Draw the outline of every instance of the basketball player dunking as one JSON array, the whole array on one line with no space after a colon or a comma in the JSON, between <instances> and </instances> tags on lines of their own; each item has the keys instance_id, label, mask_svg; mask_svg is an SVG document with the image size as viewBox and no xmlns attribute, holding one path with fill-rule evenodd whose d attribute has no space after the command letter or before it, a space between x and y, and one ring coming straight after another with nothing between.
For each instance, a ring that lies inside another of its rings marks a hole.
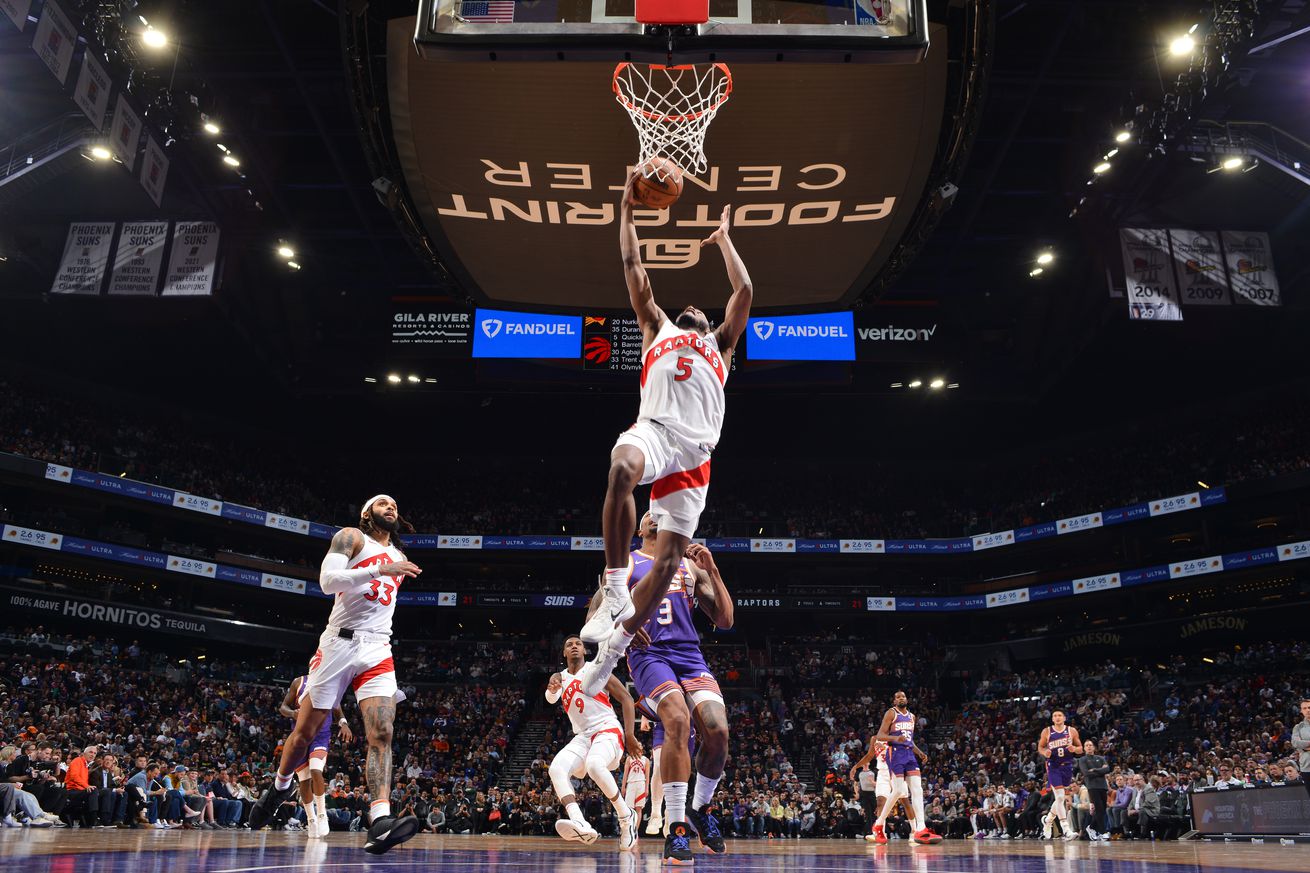
<instances>
[{"instance_id":1,"label":"basketball player dunking","mask_svg":"<svg viewBox=\"0 0 1310 873\"><path fill-rule=\"evenodd\" d=\"M730 629L734 621L733 602L708 548L692 543L666 588L657 613L642 626L645 644L628 651L628 667L639 697L652 709L662 729L660 770L668 827L665 858L671 862L684 863L691 857L690 844L675 833L690 821L708 852L721 855L727 848L715 820L706 809L723 774L728 748L728 727L722 693L700 650L700 638L694 624L694 610L699 608L721 629ZM644 515L639 532L644 546L631 554L630 584L635 589L653 571L654 551L659 542L659 530L653 510ZM690 735L693 718L700 747L696 760L697 776L691 804L687 805L687 788L691 773ZM592 608L605 609L599 596L593 598Z\"/></svg>"},{"instance_id":2,"label":"basketball player dunking","mask_svg":"<svg viewBox=\"0 0 1310 873\"><path fill-rule=\"evenodd\" d=\"M421 826L415 816L393 817L390 810L391 744L398 690L391 653L390 638L398 590L405 577L415 577L422 571L393 544L393 536L400 528L413 529L400 517L395 499L380 494L362 505L359 528L344 528L335 535L321 566L319 585L324 593L335 596L334 605L310 666L305 694L309 705L299 706L295 726L286 740L275 783L250 811L249 827L259 831L294 791L294 771L308 754L311 742L330 712L337 707L348 687L353 689L364 721L367 741L366 783L371 797L370 826L364 850L378 855L412 838Z\"/></svg>"},{"instance_id":3,"label":"basketball player dunking","mask_svg":"<svg viewBox=\"0 0 1310 873\"><path fill-rule=\"evenodd\" d=\"M327 837L330 830L326 810L326 782L323 773L329 749L332 730L332 721L325 718L307 749L307 756L295 770L299 783L301 802L306 814L306 829L310 839ZM280 714L295 721L308 689L308 676L294 678L279 708ZM333 710L333 717L337 719L340 739L347 744L353 741L353 734L339 704Z\"/></svg>"},{"instance_id":4,"label":"basketball player dunking","mask_svg":"<svg viewBox=\"0 0 1310 873\"><path fill-rule=\"evenodd\" d=\"M927 756L914 742L916 718L908 709L908 700L904 691L896 691L893 700L893 707L886 712L874 740L889 743L888 768L891 775L891 793L880 812L873 829L874 843L886 843L885 824L887 818L900 800L908 796L911 803L911 840L921 844L941 843L942 838L926 827L923 791L920 764L927 761Z\"/></svg>"},{"instance_id":5,"label":"basketball player dunking","mask_svg":"<svg viewBox=\"0 0 1310 873\"><path fill-rule=\"evenodd\" d=\"M1071 827L1065 802L1065 789L1072 785L1074 756L1083 754L1083 747L1077 729L1067 725L1065 712L1057 709L1052 712L1052 725L1043 729L1038 745L1038 751L1047 761L1047 781L1053 792L1054 798L1051 810L1043 822L1043 837L1051 838L1054 819L1059 819L1063 841L1075 841L1080 837Z\"/></svg>"},{"instance_id":6,"label":"basketball player dunking","mask_svg":"<svg viewBox=\"0 0 1310 873\"><path fill-rule=\"evenodd\" d=\"M586 661L584 644L578 636L566 638L563 649L567 669L550 677L546 700L552 704L562 701L576 736L554 757L549 767L549 775L557 796L567 815L556 820L555 827L561 838L591 844L599 835L583 815L574 793L571 778L589 776L613 806L619 823L621 851L635 851L638 841L641 808L629 807L611 773L619 767L624 751L637 758L642 757L642 748L634 733L635 712L632 698L619 680L610 675L604 692L590 697L582 693L583 677L597 667ZM622 727L615 715L611 700L618 700L623 714Z\"/></svg>"}]
</instances>

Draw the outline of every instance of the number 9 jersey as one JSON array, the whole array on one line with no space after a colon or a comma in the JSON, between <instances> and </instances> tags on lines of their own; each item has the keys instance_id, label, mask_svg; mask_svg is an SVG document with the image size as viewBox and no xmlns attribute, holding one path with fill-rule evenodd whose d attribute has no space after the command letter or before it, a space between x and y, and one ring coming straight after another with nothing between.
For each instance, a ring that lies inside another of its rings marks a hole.
<instances>
[{"instance_id":1,"label":"number 9 jersey","mask_svg":"<svg viewBox=\"0 0 1310 873\"><path fill-rule=\"evenodd\" d=\"M331 627L390 636L392 624L398 592L403 578L383 575L347 591L337 593L328 622ZM393 546L385 546L365 534L363 548L348 566L352 569L396 562L406 560L403 552Z\"/></svg>"}]
</instances>

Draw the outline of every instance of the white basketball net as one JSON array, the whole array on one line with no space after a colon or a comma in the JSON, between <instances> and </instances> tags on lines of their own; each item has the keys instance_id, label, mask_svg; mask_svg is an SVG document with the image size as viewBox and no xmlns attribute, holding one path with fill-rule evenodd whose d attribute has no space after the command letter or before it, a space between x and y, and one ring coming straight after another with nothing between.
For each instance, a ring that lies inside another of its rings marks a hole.
<instances>
[{"instance_id":1,"label":"white basketball net","mask_svg":"<svg viewBox=\"0 0 1310 873\"><path fill-rule=\"evenodd\" d=\"M685 172L693 175L702 173L708 168L703 148L707 131L717 112L727 100L732 90L732 76L726 64L719 63L677 66L650 65L625 62L616 66L613 88L618 102L628 113L638 133L640 155L638 167L656 155L668 158ZM660 162L655 162L650 171L664 181L667 174Z\"/></svg>"}]
</instances>

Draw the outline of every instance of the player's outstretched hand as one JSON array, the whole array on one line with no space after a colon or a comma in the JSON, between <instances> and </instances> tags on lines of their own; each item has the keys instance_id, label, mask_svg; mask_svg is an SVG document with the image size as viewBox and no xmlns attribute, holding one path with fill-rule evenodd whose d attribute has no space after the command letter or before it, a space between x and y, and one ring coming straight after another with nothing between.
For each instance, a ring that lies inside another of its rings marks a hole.
<instances>
[{"instance_id":1,"label":"player's outstretched hand","mask_svg":"<svg viewBox=\"0 0 1310 873\"><path fill-rule=\"evenodd\" d=\"M643 626L638 630L630 644L630 648L645 649L650 645L651 641L650 635L646 628Z\"/></svg>"},{"instance_id":2,"label":"player's outstretched hand","mask_svg":"<svg viewBox=\"0 0 1310 873\"><path fill-rule=\"evenodd\" d=\"M354 736L352 731L348 723L342 723L339 727L339 737L343 743L349 744L353 742Z\"/></svg>"},{"instance_id":3,"label":"player's outstretched hand","mask_svg":"<svg viewBox=\"0 0 1310 873\"><path fill-rule=\"evenodd\" d=\"M640 741L632 734L625 735L625 745L627 753L631 756L635 757L639 757L643 755L643 747Z\"/></svg>"},{"instance_id":4,"label":"player's outstretched hand","mask_svg":"<svg viewBox=\"0 0 1310 873\"><path fill-rule=\"evenodd\" d=\"M416 577L421 574L422 570L414 563L407 561L391 562L385 566L385 575L393 577Z\"/></svg>"},{"instance_id":5,"label":"player's outstretched hand","mask_svg":"<svg viewBox=\"0 0 1310 873\"><path fill-rule=\"evenodd\" d=\"M728 237L730 227L731 209L730 205L725 205L721 215L721 222L718 228L707 238L702 242L702 246L707 245L717 244L722 240Z\"/></svg>"},{"instance_id":6,"label":"player's outstretched hand","mask_svg":"<svg viewBox=\"0 0 1310 873\"><path fill-rule=\"evenodd\" d=\"M685 556L696 564L699 568L708 572L716 566L712 553L707 547L699 543L691 543L684 552Z\"/></svg>"}]
</instances>

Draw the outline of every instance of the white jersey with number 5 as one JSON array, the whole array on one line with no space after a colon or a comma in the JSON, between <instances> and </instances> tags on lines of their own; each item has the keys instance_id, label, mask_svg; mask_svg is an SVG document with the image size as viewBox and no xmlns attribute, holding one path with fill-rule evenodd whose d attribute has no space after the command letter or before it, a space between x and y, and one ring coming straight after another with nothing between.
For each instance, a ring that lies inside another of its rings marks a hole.
<instances>
[{"instance_id":1,"label":"white jersey with number 5","mask_svg":"<svg viewBox=\"0 0 1310 873\"><path fill-rule=\"evenodd\" d=\"M589 697L582 692L582 680L586 671L596 669L593 664L587 663L575 675L566 669L561 671L562 689L561 703L567 711L575 735L590 737L599 732L616 729L621 732L622 728L607 694L603 691Z\"/></svg>"},{"instance_id":2,"label":"white jersey with number 5","mask_svg":"<svg viewBox=\"0 0 1310 873\"><path fill-rule=\"evenodd\" d=\"M641 400L638 421L655 421L687 445L701 448L706 453L711 452L719 440L724 412L724 386L727 376L727 366L719 348L717 336L712 333L703 337L694 331L680 328L666 319L645 354L641 377Z\"/></svg>"},{"instance_id":3,"label":"white jersey with number 5","mask_svg":"<svg viewBox=\"0 0 1310 873\"><path fill-rule=\"evenodd\" d=\"M381 576L346 591L337 593L329 619L330 626L390 636L396 601L402 578L387 576ZM405 560L404 554L394 546L384 545L365 534L363 548L349 564L350 569L396 562Z\"/></svg>"}]
</instances>

